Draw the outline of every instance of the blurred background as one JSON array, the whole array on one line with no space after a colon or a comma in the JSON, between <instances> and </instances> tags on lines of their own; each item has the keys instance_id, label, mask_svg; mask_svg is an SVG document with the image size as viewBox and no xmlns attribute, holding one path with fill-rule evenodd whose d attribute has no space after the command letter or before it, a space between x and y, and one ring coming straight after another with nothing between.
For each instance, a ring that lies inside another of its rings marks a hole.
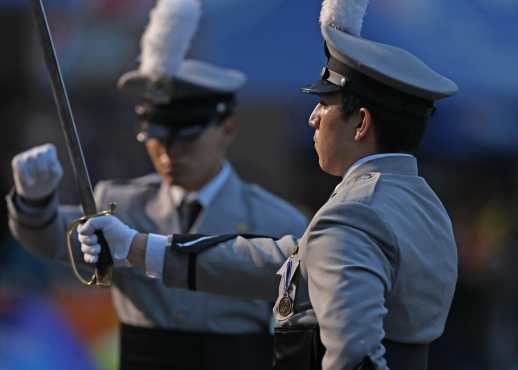
<instances>
[{"instance_id":1,"label":"blurred background","mask_svg":"<svg viewBox=\"0 0 518 370\"><path fill-rule=\"evenodd\" d=\"M518 62L518 0L372 0L365 22L364 37L402 46L460 85L460 95L439 104L419 156L421 172L440 196L453 219L460 255L460 278L445 334L432 347L430 369L503 370L518 369L518 276L513 268L516 260L518 185L518 74L514 71ZM250 80L239 98L238 116L243 126L229 156L240 174L287 199L310 215L325 201L339 180L319 171L307 119L317 100L299 93L298 88L318 77L325 58L318 25L319 1L233 0L227 6L215 1L206 12L215 12L214 21L204 23L200 32L213 32L214 42L195 41L191 54L222 65L242 69ZM137 66L140 36L147 22L153 0L47 0L49 18L93 182L103 179L137 177L153 171L143 147L135 139L133 104L115 90L119 75ZM8 233L4 201L0 207L0 370L35 369L115 369L117 365L117 323L108 291L80 287L67 267L31 257ZM59 192L64 204L78 201L41 52L27 0L2 0L0 4L0 125L0 192L5 195L13 185L9 161L18 152L50 141L57 145L66 175Z\"/></svg>"}]
</instances>

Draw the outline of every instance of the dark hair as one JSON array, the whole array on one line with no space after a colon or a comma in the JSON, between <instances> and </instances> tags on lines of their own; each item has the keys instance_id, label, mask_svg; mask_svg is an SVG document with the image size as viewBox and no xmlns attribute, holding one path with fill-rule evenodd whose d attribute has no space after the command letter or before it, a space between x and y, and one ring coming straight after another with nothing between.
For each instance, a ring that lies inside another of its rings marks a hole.
<instances>
[{"instance_id":1,"label":"dark hair","mask_svg":"<svg viewBox=\"0 0 518 370\"><path fill-rule=\"evenodd\" d=\"M393 109L368 101L350 93L344 93L342 110L345 117L349 117L358 111L362 107L367 108L372 115L375 132L376 143L378 152L399 152L415 154L426 130L428 117L419 117L403 112L399 112Z\"/></svg>"}]
</instances>

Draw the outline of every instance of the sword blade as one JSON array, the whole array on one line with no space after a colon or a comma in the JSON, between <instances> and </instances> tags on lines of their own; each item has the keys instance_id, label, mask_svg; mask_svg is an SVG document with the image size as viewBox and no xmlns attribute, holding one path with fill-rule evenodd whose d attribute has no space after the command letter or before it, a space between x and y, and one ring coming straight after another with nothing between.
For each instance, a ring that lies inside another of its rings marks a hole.
<instances>
[{"instance_id":1,"label":"sword blade","mask_svg":"<svg viewBox=\"0 0 518 370\"><path fill-rule=\"evenodd\" d=\"M90 179L78 134L74 118L72 113L66 88L63 79L58 59L57 58L53 41L51 35L44 6L41 0L32 0L32 7L37 26L52 87L54 98L58 111L62 130L65 136L69 157L71 162L75 180L79 191L83 212L87 215L94 215L97 211Z\"/></svg>"},{"instance_id":2,"label":"sword blade","mask_svg":"<svg viewBox=\"0 0 518 370\"><path fill-rule=\"evenodd\" d=\"M90 216L97 214L97 209L93 193L90 179L69 101L67 92L62 75L59 63L50 31L44 6L42 0L32 0L32 7L37 26L50 79L55 103L57 107L61 125L64 134L70 160L72 165L74 176L79 192L84 214ZM95 270L95 280L97 285L104 286L109 286L111 283L111 274L113 262L108 245L102 233L99 230L96 234L101 246L101 250Z\"/></svg>"}]
</instances>

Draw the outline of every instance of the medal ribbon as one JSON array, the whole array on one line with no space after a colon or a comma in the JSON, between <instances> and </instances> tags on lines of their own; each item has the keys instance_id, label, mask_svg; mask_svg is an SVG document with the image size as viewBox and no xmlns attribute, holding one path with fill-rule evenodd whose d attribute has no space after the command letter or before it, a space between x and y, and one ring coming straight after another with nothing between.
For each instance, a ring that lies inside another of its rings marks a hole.
<instances>
[{"instance_id":1,"label":"medal ribbon","mask_svg":"<svg viewBox=\"0 0 518 370\"><path fill-rule=\"evenodd\" d=\"M292 257L291 255L287 263L287 268L285 276L284 289L284 295L287 296L288 296L288 291L291 274L292 264Z\"/></svg>"}]
</instances>

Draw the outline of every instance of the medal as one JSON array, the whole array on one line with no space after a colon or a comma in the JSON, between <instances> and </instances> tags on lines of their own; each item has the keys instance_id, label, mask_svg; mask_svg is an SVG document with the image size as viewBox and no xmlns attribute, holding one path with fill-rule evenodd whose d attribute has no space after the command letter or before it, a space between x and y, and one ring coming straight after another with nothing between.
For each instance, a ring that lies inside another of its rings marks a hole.
<instances>
[{"instance_id":1,"label":"medal","mask_svg":"<svg viewBox=\"0 0 518 370\"><path fill-rule=\"evenodd\" d=\"M279 302L278 307L278 312L281 316L285 317L291 314L293 310L293 303L289 297L288 295L284 295Z\"/></svg>"},{"instance_id":2,"label":"medal","mask_svg":"<svg viewBox=\"0 0 518 370\"><path fill-rule=\"evenodd\" d=\"M291 275L292 263L293 258L294 254L288 259L286 270L284 284L284 293L283 297L279 300L277 310L282 317L286 317L290 315L293 311L293 302L289 296L288 292Z\"/></svg>"}]
</instances>

